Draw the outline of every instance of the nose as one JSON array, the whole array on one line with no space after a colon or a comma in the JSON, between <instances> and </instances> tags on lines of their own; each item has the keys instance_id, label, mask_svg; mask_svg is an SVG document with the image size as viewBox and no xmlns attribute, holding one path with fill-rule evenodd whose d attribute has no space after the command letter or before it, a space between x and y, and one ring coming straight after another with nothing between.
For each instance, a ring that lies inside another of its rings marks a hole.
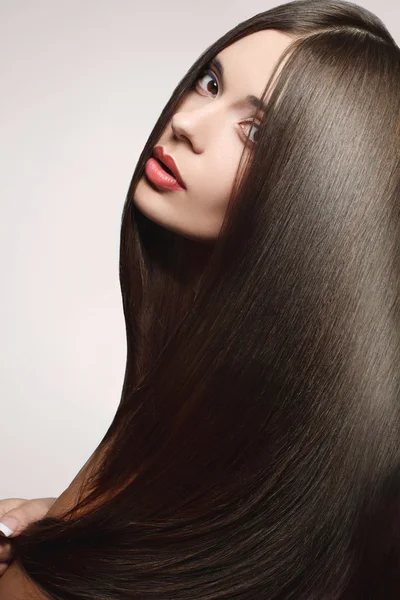
<instances>
[{"instance_id":1,"label":"nose","mask_svg":"<svg viewBox=\"0 0 400 600\"><path fill-rule=\"evenodd\" d=\"M185 142L189 142L196 154L200 154L202 150L199 137L196 133L196 126L190 113L179 112L174 114L171 121L171 126L173 133L176 138Z\"/></svg>"},{"instance_id":2,"label":"nose","mask_svg":"<svg viewBox=\"0 0 400 600\"><path fill-rule=\"evenodd\" d=\"M219 124L220 127L222 120L222 116L216 106L210 103L188 111L180 110L174 114L171 120L171 127L175 136L179 139L190 143L196 153L200 153L204 151L207 139L209 135L216 135Z\"/></svg>"}]
</instances>

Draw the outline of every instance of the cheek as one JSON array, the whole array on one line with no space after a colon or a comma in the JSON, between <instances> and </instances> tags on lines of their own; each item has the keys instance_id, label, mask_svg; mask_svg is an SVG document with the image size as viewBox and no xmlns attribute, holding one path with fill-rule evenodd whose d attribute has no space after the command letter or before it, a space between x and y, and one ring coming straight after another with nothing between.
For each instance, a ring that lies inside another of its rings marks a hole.
<instances>
[{"instance_id":1,"label":"cheek","mask_svg":"<svg viewBox=\"0 0 400 600\"><path fill-rule=\"evenodd\" d=\"M220 154L210 161L211 166L208 170L208 174L199 185L199 198L201 198L201 204L205 210L209 210L213 213L217 214L221 211L225 210L230 196L237 169L239 164L240 156L233 156L226 154Z\"/></svg>"}]
</instances>

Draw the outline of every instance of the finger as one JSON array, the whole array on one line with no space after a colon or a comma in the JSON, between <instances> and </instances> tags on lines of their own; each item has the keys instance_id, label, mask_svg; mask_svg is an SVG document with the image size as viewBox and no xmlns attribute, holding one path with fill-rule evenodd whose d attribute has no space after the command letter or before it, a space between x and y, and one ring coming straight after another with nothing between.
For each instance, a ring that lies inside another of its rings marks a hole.
<instances>
[{"instance_id":1,"label":"finger","mask_svg":"<svg viewBox=\"0 0 400 600\"><path fill-rule=\"evenodd\" d=\"M13 549L11 543L7 541L1 541L0 544L0 564L4 562L8 562L12 560L13 553Z\"/></svg>"},{"instance_id":2,"label":"finger","mask_svg":"<svg viewBox=\"0 0 400 600\"><path fill-rule=\"evenodd\" d=\"M2 516L11 510L17 508L23 504L29 501L29 499L23 498L8 498L0 500L0 521L2 517Z\"/></svg>"},{"instance_id":3,"label":"finger","mask_svg":"<svg viewBox=\"0 0 400 600\"><path fill-rule=\"evenodd\" d=\"M47 498L43 498L26 501L17 508L11 510L3 515L0 520L0 533L9 538L15 537L21 533L28 525L45 517L51 506L55 502L56 498L51 497Z\"/></svg>"}]
</instances>

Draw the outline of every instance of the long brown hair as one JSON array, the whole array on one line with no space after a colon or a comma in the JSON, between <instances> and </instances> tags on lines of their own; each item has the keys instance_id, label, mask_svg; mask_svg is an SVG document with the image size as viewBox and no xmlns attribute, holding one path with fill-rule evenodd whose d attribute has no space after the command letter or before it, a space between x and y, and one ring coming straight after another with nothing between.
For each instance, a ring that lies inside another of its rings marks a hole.
<instances>
[{"instance_id":1,"label":"long brown hair","mask_svg":"<svg viewBox=\"0 0 400 600\"><path fill-rule=\"evenodd\" d=\"M206 50L178 84L149 137L134 172L123 211L120 253L120 277L127 336L127 363L120 405L98 449L107 449L82 501L62 519L44 518L15 539L16 555L27 573L51 600L165 599L194 600L327 600L396 599L400 597L400 219L399 170L400 50L382 22L370 12L354 4L337 0L296 0L261 13L239 24ZM269 27L294 36L271 92L257 147L238 174L221 233L212 247L196 293L190 283L189 241L148 220L133 203L135 189L158 138L213 56L243 36Z\"/></svg>"}]
</instances>

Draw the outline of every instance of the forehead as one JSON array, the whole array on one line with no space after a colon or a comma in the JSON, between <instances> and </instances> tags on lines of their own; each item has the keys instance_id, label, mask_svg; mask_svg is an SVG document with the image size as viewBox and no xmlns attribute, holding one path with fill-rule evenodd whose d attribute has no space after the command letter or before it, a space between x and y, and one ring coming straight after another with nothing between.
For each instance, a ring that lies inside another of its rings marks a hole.
<instances>
[{"instance_id":1,"label":"forehead","mask_svg":"<svg viewBox=\"0 0 400 600\"><path fill-rule=\"evenodd\" d=\"M238 40L218 53L217 57L222 63L224 70L224 78L228 86L237 87L240 93L245 89L250 93L260 96L276 64L284 51L294 41L294 37L286 33L271 29L252 33Z\"/></svg>"}]
</instances>

